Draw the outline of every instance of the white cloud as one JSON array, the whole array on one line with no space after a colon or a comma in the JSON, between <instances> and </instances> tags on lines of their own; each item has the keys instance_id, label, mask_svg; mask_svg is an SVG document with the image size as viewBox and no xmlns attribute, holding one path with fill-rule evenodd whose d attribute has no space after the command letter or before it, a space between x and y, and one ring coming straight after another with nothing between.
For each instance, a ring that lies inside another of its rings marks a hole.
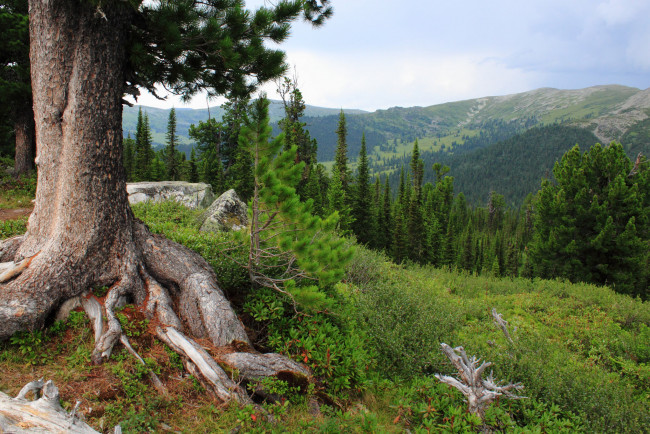
<instances>
[{"instance_id":1,"label":"white cloud","mask_svg":"<svg viewBox=\"0 0 650 434\"><path fill-rule=\"evenodd\" d=\"M599 4L596 9L598 15L607 25L611 26L624 24L636 21L643 17L644 22L647 18L646 14L648 7L647 2L639 0L609 0Z\"/></svg>"},{"instance_id":2,"label":"white cloud","mask_svg":"<svg viewBox=\"0 0 650 434\"><path fill-rule=\"evenodd\" d=\"M534 74L510 68L484 55L425 55L421 53L369 52L350 55L320 55L307 51L292 51L289 55L289 62L297 67L300 89L309 104L333 107L357 108L372 110L394 106L428 105L489 95L497 95L528 90L535 82ZM274 93L268 87L269 96Z\"/></svg>"}]
</instances>

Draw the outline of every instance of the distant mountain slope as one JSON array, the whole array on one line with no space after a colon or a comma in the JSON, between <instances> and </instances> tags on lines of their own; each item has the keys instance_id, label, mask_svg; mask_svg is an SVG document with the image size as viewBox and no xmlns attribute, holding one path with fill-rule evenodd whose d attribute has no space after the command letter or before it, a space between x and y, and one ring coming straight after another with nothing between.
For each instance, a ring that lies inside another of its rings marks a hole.
<instances>
[{"instance_id":1,"label":"distant mountain slope","mask_svg":"<svg viewBox=\"0 0 650 434\"><path fill-rule=\"evenodd\" d=\"M433 153L422 155L426 166L430 167L436 160L451 167L449 175L454 177L454 184L456 192L463 192L469 202L478 205L485 205L489 194L493 190L504 196L508 205L516 207L520 206L528 194L536 192L539 188L543 177L553 177L552 170L555 162L560 160L566 151L578 144L583 151L597 143L599 139L591 132L582 128L556 125L551 125L532 129L492 145L466 154L456 155ZM427 178L433 182L433 177L431 172Z\"/></svg>"},{"instance_id":2,"label":"distant mountain slope","mask_svg":"<svg viewBox=\"0 0 650 434\"><path fill-rule=\"evenodd\" d=\"M546 88L511 95L486 97L425 107L393 108L360 115L348 116L348 147L351 158L355 158L359 151L361 133L365 131L369 149L375 148L375 158L380 159L400 158L411 149L415 138L419 139L421 149L434 151L465 152L485 146L507 138L535 126L551 124L561 124L581 127L594 133L603 144L615 140L621 140L627 132L636 128L643 136L647 130L640 131L637 125L650 118L650 89L643 90L617 85L608 85L576 90L562 90ZM331 161L336 144L335 127L337 118L333 117L306 118L312 136L319 141L319 161Z\"/></svg>"},{"instance_id":3,"label":"distant mountain slope","mask_svg":"<svg viewBox=\"0 0 650 434\"><path fill-rule=\"evenodd\" d=\"M345 110L348 130L348 154L351 161L355 160L359 152L362 133L366 136L371 167L374 174L395 176L401 166L407 167L413 143L417 137L423 157L430 155L454 165L452 174L457 173L457 191L465 190L475 203L483 203L486 196L484 189L492 188L506 196L509 203L518 204L527 193L537 190L540 177L552 167L552 162L577 142L588 147L596 141L606 144L613 140L621 141L632 159L639 151L650 155L650 89L643 90L617 85L607 85L575 90L543 88L517 94L487 97L423 107L396 107L370 113L357 110ZM308 106L304 118L311 135L318 143L318 161L325 162L333 160L336 143L336 130L340 110ZM179 149L189 154L190 142L186 136L189 125L208 118L208 110L177 109L178 136L181 142ZM155 143L162 147L164 143L169 110L144 107L149 116ZM124 134L135 131L138 107L124 108ZM521 174L501 171L491 175L489 170L515 159L520 159ZM274 133L278 134L277 122L283 115L282 104L275 100L271 105L271 117ZM532 128L550 125L580 128L583 135L562 128L530 132L531 136L518 136ZM210 108L211 117L221 118L221 108ZM431 158L425 167L425 176L432 177ZM475 153L499 142L505 142L492 150ZM533 146L538 154L529 155L527 147ZM496 177L497 173L505 179L500 182ZM506 140L517 137L514 144ZM468 173L467 181L461 173Z\"/></svg>"}]
</instances>

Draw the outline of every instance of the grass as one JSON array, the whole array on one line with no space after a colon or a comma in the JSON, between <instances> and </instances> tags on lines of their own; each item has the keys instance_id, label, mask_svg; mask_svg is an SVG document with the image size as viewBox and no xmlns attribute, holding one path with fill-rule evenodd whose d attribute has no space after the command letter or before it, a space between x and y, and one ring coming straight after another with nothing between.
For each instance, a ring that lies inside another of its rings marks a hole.
<instances>
[{"instance_id":1,"label":"grass","mask_svg":"<svg viewBox=\"0 0 650 434\"><path fill-rule=\"evenodd\" d=\"M36 187L36 178L35 174L28 176L24 176L16 178L8 174L6 169L0 171L2 174L0 177L0 209L6 209L27 208L32 206L32 201L34 198ZM4 165L5 161L0 161L0 165Z\"/></svg>"}]
</instances>

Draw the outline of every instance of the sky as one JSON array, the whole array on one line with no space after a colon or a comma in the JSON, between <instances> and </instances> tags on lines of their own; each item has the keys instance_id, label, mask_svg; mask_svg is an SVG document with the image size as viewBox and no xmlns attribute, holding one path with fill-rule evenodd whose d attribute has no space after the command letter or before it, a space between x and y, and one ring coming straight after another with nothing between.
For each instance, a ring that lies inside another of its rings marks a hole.
<instances>
[{"instance_id":1,"label":"sky","mask_svg":"<svg viewBox=\"0 0 650 434\"><path fill-rule=\"evenodd\" d=\"M645 89L650 87L650 0L407 0L393 1L367 0L332 0L334 15L324 26L316 29L303 22L294 23L291 37L279 47L286 52L288 63L298 78L298 85L307 104L335 108L353 108L371 111L393 107L425 106L480 97L511 94L546 87L576 89L597 85L618 84ZM164 103L144 93L138 100L138 104L160 107L177 107L206 108L206 96L198 95L187 105L171 95ZM263 87L270 98L277 98L274 83ZM269 0L247 0L247 7L259 7ZM224 101L218 99L208 102L212 107Z\"/></svg>"}]
</instances>

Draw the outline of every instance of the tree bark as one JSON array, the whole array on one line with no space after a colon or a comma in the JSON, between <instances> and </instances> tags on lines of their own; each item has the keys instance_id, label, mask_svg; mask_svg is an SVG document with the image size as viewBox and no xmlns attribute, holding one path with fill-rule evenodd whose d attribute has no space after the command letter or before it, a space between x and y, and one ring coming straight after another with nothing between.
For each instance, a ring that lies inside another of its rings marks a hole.
<instances>
[{"instance_id":1,"label":"tree bark","mask_svg":"<svg viewBox=\"0 0 650 434\"><path fill-rule=\"evenodd\" d=\"M35 130L33 110L31 104L17 111L14 125L15 135L15 161L14 174L17 176L29 173L34 170L35 146Z\"/></svg>"},{"instance_id":2,"label":"tree bark","mask_svg":"<svg viewBox=\"0 0 650 434\"><path fill-rule=\"evenodd\" d=\"M226 374L192 338L208 338L215 346L225 346L235 340L251 345L242 324L218 285L213 270L199 255L162 237L152 235L145 226L134 218L128 203L122 157L122 98L124 86L125 46L133 12L128 2L114 2L97 6L90 1L58 0L30 0L30 53L37 149L36 161L38 176L35 209L29 219L27 232L0 245L1 266L0 285L0 341L19 331L43 327L61 307L67 307L74 299L87 309L97 330L93 361L99 363L108 358L114 345L124 338L113 308L125 298L138 305L159 325L158 336L173 346L184 358L188 369L199 374L221 400L247 401L247 396L237 384L225 384ZM103 315L98 315L96 303L88 303L94 286L110 286L107 296L98 301Z\"/></svg>"}]
</instances>

